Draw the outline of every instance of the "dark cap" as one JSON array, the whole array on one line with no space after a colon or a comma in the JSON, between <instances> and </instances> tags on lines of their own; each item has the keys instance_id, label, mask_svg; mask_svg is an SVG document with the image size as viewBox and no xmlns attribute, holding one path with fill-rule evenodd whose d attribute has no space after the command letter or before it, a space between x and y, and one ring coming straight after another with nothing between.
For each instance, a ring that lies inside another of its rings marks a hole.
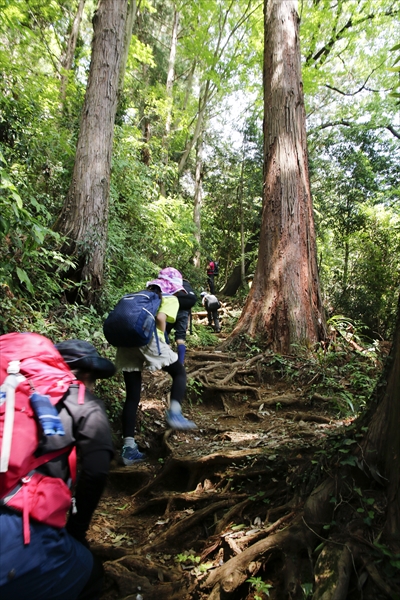
<instances>
[{"instance_id":1,"label":"dark cap","mask_svg":"<svg viewBox=\"0 0 400 600\"><path fill-rule=\"evenodd\" d=\"M76 370L93 373L94 377L99 379L112 377L116 371L114 364L109 360L100 356L94 346L88 342L77 339L71 339L55 344L55 346L71 370Z\"/></svg>"}]
</instances>

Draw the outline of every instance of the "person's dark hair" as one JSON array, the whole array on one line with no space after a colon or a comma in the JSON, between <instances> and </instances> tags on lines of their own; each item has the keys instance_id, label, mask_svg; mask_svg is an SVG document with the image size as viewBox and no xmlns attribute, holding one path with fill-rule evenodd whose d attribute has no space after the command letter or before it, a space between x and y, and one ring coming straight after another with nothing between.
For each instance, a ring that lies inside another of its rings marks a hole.
<instances>
[{"instance_id":1,"label":"person's dark hair","mask_svg":"<svg viewBox=\"0 0 400 600\"><path fill-rule=\"evenodd\" d=\"M77 380L85 383L88 384L88 383L93 384L95 383L97 378L95 373L94 373L90 371L76 370L72 369L72 370L75 375Z\"/></svg>"},{"instance_id":2,"label":"person's dark hair","mask_svg":"<svg viewBox=\"0 0 400 600\"><path fill-rule=\"evenodd\" d=\"M161 300L162 298L162 293L160 287L157 285L151 284L153 285L149 285L146 289L147 289L154 292L158 295Z\"/></svg>"}]
</instances>

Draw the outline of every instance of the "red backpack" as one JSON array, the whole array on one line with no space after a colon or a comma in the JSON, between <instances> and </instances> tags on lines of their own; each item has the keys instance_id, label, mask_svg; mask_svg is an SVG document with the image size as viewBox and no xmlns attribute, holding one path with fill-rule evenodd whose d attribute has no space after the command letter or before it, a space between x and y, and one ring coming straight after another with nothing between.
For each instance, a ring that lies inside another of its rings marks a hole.
<instances>
[{"instance_id":1,"label":"red backpack","mask_svg":"<svg viewBox=\"0 0 400 600\"><path fill-rule=\"evenodd\" d=\"M72 382L78 383L75 377L51 341L43 336L33 333L11 333L0 336L0 503L23 513L24 544L30 542L29 518L60 528L65 526L67 513L71 505L71 491L62 479L46 476L34 470L65 452L69 452L71 477L75 477L75 454L71 446L37 457L35 455L42 433L38 420L32 406L30 398L34 393L47 396L53 406L64 396ZM78 401L83 402L84 386L80 384Z\"/></svg>"}]
</instances>

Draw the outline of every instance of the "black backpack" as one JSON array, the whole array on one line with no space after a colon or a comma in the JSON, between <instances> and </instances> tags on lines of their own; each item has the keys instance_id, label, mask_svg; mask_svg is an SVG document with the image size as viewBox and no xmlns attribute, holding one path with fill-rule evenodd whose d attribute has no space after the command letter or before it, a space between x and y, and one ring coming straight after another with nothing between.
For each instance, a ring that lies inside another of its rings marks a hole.
<instances>
[{"instance_id":1,"label":"black backpack","mask_svg":"<svg viewBox=\"0 0 400 600\"><path fill-rule=\"evenodd\" d=\"M214 276L217 276L219 273L219 263L216 261L214 261Z\"/></svg>"},{"instance_id":2,"label":"black backpack","mask_svg":"<svg viewBox=\"0 0 400 600\"><path fill-rule=\"evenodd\" d=\"M182 291L177 293L176 296L179 302L179 309L184 310L190 311L192 307L197 303L197 297L190 283L185 279L183 279L183 286L187 292L186 294Z\"/></svg>"}]
</instances>

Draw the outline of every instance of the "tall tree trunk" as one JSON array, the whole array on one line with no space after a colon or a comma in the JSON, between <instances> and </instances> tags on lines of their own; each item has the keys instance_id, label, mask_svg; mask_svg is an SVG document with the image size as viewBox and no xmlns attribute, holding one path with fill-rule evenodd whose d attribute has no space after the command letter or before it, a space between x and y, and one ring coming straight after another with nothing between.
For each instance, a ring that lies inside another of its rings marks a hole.
<instances>
[{"instance_id":1,"label":"tall tree trunk","mask_svg":"<svg viewBox=\"0 0 400 600\"><path fill-rule=\"evenodd\" d=\"M63 105L65 101L68 81L68 73L71 71L78 38L80 25L82 18L83 11L86 0L79 0L78 8L72 24L71 30L66 49L61 61L62 70L61 78L60 93L61 105Z\"/></svg>"},{"instance_id":2,"label":"tall tree trunk","mask_svg":"<svg viewBox=\"0 0 400 600\"><path fill-rule=\"evenodd\" d=\"M94 31L90 69L78 140L72 181L61 213L55 228L68 238L64 251L78 257L79 264L75 279L86 284L85 298L90 302L94 300L96 293L102 284L107 235L111 160L120 64L123 49L127 4L126 0L100 0L98 7L93 20Z\"/></svg>"},{"instance_id":3,"label":"tall tree trunk","mask_svg":"<svg viewBox=\"0 0 400 600\"><path fill-rule=\"evenodd\" d=\"M369 413L365 415L365 420L368 425L368 431L363 446L363 457L365 461L365 466L382 485L386 485L388 506L385 533L387 539L394 541L397 547L397 552L400 552L400 437L399 433L400 413L400 303L399 301L396 327L391 352L385 370L381 379L381 385L376 388L376 403L371 403Z\"/></svg>"},{"instance_id":4,"label":"tall tree trunk","mask_svg":"<svg viewBox=\"0 0 400 600\"><path fill-rule=\"evenodd\" d=\"M292 344L312 344L325 336L325 321L321 298L317 268L315 236L308 168L305 123L305 113L302 87L299 39L299 20L297 10L297 0L265 0L264 7L265 30L264 69L264 179L263 210L258 260L254 281L241 318L232 335L246 333L252 336L259 335L265 339L273 350L284 353L290 351Z\"/></svg>"},{"instance_id":5,"label":"tall tree trunk","mask_svg":"<svg viewBox=\"0 0 400 600\"><path fill-rule=\"evenodd\" d=\"M174 12L170 51L168 65L168 69L166 85L166 94L168 102L169 102L166 120L165 131L166 136L168 137L171 129L172 109L173 86L175 75L175 67L177 47L178 37L179 13L174 5Z\"/></svg>"},{"instance_id":6,"label":"tall tree trunk","mask_svg":"<svg viewBox=\"0 0 400 600\"><path fill-rule=\"evenodd\" d=\"M196 160L195 181L194 204L193 218L195 227L195 238L199 248L196 251L194 259L194 265L198 268L200 268L200 254L201 232L201 211L203 194L202 181L203 157L203 136L201 134L197 141L196 148Z\"/></svg>"},{"instance_id":7,"label":"tall tree trunk","mask_svg":"<svg viewBox=\"0 0 400 600\"><path fill-rule=\"evenodd\" d=\"M244 184L244 142L243 144L243 154L241 167L240 180L238 191L239 206L240 212L240 228L241 250L241 284L244 289L245 283L245 247L244 224L243 192Z\"/></svg>"},{"instance_id":8,"label":"tall tree trunk","mask_svg":"<svg viewBox=\"0 0 400 600\"><path fill-rule=\"evenodd\" d=\"M347 291L348 281L349 262L350 256L350 248L348 240L348 236L346 236L346 240L344 246L344 266L343 270L342 289L342 295L345 295Z\"/></svg>"},{"instance_id":9,"label":"tall tree trunk","mask_svg":"<svg viewBox=\"0 0 400 600\"><path fill-rule=\"evenodd\" d=\"M127 62L128 60L130 44L132 36L133 28L135 22L137 11L137 4L136 0L128 0L127 13L125 28L124 39L123 52L120 64L119 74L118 91L118 99L120 100L123 92L125 75Z\"/></svg>"},{"instance_id":10,"label":"tall tree trunk","mask_svg":"<svg viewBox=\"0 0 400 600\"><path fill-rule=\"evenodd\" d=\"M205 115L211 93L211 81L207 80L200 92L199 101L199 105L196 123L193 135L191 137L188 141L178 165L178 173L182 173L185 167L188 158L193 147L196 143L204 128Z\"/></svg>"},{"instance_id":11,"label":"tall tree trunk","mask_svg":"<svg viewBox=\"0 0 400 600\"><path fill-rule=\"evenodd\" d=\"M172 117L173 95L173 86L175 75L175 65L178 37L179 13L174 4L174 11L171 41L166 86L167 112L165 126L165 131L162 142L162 157L164 165L168 166L168 151ZM166 198L166 190L165 181L161 181L160 186L160 193Z\"/></svg>"}]
</instances>

